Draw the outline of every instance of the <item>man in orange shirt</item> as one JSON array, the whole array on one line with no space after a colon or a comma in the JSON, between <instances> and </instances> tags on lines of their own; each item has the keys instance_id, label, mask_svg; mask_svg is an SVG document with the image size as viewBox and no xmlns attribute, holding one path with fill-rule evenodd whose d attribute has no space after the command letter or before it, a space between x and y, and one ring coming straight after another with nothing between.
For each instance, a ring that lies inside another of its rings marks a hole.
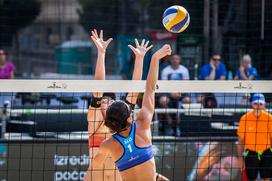
<instances>
[{"instance_id":1,"label":"man in orange shirt","mask_svg":"<svg viewBox=\"0 0 272 181\"><path fill-rule=\"evenodd\" d=\"M272 178L272 115L265 111L265 98L263 94L254 94L252 101L252 106L253 110L247 113L241 117L239 127L237 132L239 141L238 148L238 153L240 165L243 170L245 164L245 168L246 174L249 180L256 180L259 172L262 180L269 180L269 178ZM245 148L244 157L243 161L243 152Z\"/></svg>"}]
</instances>

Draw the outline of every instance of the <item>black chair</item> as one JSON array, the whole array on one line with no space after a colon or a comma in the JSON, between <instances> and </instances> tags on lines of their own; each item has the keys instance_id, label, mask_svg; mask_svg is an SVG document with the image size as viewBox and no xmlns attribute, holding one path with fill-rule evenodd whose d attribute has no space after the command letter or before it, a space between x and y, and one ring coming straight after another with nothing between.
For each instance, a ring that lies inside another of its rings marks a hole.
<instances>
[{"instance_id":1,"label":"black chair","mask_svg":"<svg viewBox=\"0 0 272 181\"><path fill-rule=\"evenodd\" d=\"M40 95L41 101L44 101L44 99L48 107L51 103L51 100L54 99L56 99L58 97L54 94L49 94L43 93Z\"/></svg>"},{"instance_id":2,"label":"black chair","mask_svg":"<svg viewBox=\"0 0 272 181\"><path fill-rule=\"evenodd\" d=\"M16 98L17 98L21 99L22 105L24 105L28 103L29 103L33 105L34 105L41 101L40 95L39 94L25 93L17 93Z\"/></svg>"},{"instance_id":3,"label":"black chair","mask_svg":"<svg viewBox=\"0 0 272 181\"><path fill-rule=\"evenodd\" d=\"M78 99L72 96L59 96L61 97L57 97L57 100L64 104L65 105L69 105L74 103L78 103Z\"/></svg>"},{"instance_id":4,"label":"black chair","mask_svg":"<svg viewBox=\"0 0 272 181\"><path fill-rule=\"evenodd\" d=\"M90 95L85 95L80 97L83 101L87 101L87 107L88 109L91 103L91 100L92 96Z\"/></svg>"}]
</instances>

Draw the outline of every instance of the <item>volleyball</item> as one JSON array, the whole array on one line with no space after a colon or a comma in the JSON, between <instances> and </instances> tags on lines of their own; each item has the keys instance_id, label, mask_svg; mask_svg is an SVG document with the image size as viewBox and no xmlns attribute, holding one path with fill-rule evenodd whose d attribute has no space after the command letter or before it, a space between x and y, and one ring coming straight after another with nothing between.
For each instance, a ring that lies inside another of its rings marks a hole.
<instances>
[{"instance_id":1,"label":"volleyball","mask_svg":"<svg viewBox=\"0 0 272 181\"><path fill-rule=\"evenodd\" d=\"M163 14L162 21L163 24L167 31L174 33L180 33L184 31L188 26L190 22L190 16L188 12L184 7L176 5L175 5L166 9Z\"/></svg>"}]
</instances>

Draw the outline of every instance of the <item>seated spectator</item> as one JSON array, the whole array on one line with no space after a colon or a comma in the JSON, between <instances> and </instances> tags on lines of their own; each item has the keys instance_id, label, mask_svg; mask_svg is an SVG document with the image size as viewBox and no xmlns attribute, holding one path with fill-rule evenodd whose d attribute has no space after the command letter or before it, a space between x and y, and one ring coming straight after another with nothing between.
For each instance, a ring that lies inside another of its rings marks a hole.
<instances>
[{"instance_id":1,"label":"seated spectator","mask_svg":"<svg viewBox=\"0 0 272 181\"><path fill-rule=\"evenodd\" d=\"M226 80L227 70L226 71L226 66L222 63L221 62L221 57L219 54L215 53L214 53L210 60L209 64L206 64L202 67L201 72L201 79L204 80ZM217 103L216 99L214 95L210 93L211 94L199 94L197 98L197 102L202 104L204 108L215 108L217 107Z\"/></svg>"},{"instance_id":2,"label":"seated spectator","mask_svg":"<svg viewBox=\"0 0 272 181\"><path fill-rule=\"evenodd\" d=\"M5 51L2 49L0 49L0 79L13 79L14 77L15 66L10 62L7 61Z\"/></svg>"},{"instance_id":3,"label":"seated spectator","mask_svg":"<svg viewBox=\"0 0 272 181\"><path fill-rule=\"evenodd\" d=\"M239 69L237 70L236 75L234 79L237 80L256 80L257 78L257 72L256 68L252 67L251 62L252 64L252 60L249 54L243 56L241 61L240 64L241 64Z\"/></svg>"},{"instance_id":4,"label":"seated spectator","mask_svg":"<svg viewBox=\"0 0 272 181\"><path fill-rule=\"evenodd\" d=\"M176 54L171 56L170 61L170 65L167 66L162 70L161 77L162 80L189 80L189 72L187 68L182 65L180 65L180 61L181 59L179 55ZM191 101L190 97L184 94L178 93L172 93L168 94L165 94L159 98L159 103L162 108L167 108L169 107L174 108L178 108L179 104L182 103L190 103ZM168 126L167 124L168 129L167 134L173 136L173 135L180 136L180 131L178 125L180 121L178 115L172 116L174 115L170 116L169 114L166 114L164 118L160 119L167 120Z\"/></svg>"},{"instance_id":5,"label":"seated spectator","mask_svg":"<svg viewBox=\"0 0 272 181\"><path fill-rule=\"evenodd\" d=\"M215 98L214 94L210 93L207 93L202 95L200 94L197 98L197 103L201 103L203 106L203 108L216 108L218 106L217 103L216 96Z\"/></svg>"},{"instance_id":6,"label":"seated spectator","mask_svg":"<svg viewBox=\"0 0 272 181\"><path fill-rule=\"evenodd\" d=\"M221 56L218 54L213 54L213 55L210 60L210 63L203 66L201 70L201 79L204 80L225 80L227 75L226 66L219 60L221 60Z\"/></svg>"}]
</instances>

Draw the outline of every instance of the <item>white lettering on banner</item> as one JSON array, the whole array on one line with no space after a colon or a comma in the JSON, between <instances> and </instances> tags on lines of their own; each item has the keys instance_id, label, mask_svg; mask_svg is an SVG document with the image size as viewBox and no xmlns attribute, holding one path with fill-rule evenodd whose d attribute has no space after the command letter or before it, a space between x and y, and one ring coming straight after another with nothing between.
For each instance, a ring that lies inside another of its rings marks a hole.
<instances>
[{"instance_id":1,"label":"white lettering on banner","mask_svg":"<svg viewBox=\"0 0 272 181\"><path fill-rule=\"evenodd\" d=\"M79 165L80 166L89 165L89 156L86 155L86 154L79 156L64 156L55 154L54 157L54 165L57 166L67 166L69 165L75 167ZM85 171L75 171L70 170L72 171L64 171L66 172L57 171L55 172L54 179L56 181L70 181L79 180L83 180L84 177L86 173Z\"/></svg>"},{"instance_id":2,"label":"white lettering on banner","mask_svg":"<svg viewBox=\"0 0 272 181\"><path fill-rule=\"evenodd\" d=\"M79 160L75 157L77 156L72 156L69 160L70 165L74 166L77 165L77 160Z\"/></svg>"},{"instance_id":3,"label":"white lettering on banner","mask_svg":"<svg viewBox=\"0 0 272 181\"><path fill-rule=\"evenodd\" d=\"M81 156L60 156L55 154L54 157L54 165L57 166L65 166L69 164L72 166L81 165L81 166L84 165L88 165L89 163L89 156L85 155L85 154Z\"/></svg>"},{"instance_id":4,"label":"white lettering on banner","mask_svg":"<svg viewBox=\"0 0 272 181\"><path fill-rule=\"evenodd\" d=\"M54 180L57 181L70 181L83 180L86 173L85 171L79 171L81 172L75 171L69 172L65 171L67 172L63 172L57 171L59 172L55 172L55 176Z\"/></svg>"}]
</instances>

